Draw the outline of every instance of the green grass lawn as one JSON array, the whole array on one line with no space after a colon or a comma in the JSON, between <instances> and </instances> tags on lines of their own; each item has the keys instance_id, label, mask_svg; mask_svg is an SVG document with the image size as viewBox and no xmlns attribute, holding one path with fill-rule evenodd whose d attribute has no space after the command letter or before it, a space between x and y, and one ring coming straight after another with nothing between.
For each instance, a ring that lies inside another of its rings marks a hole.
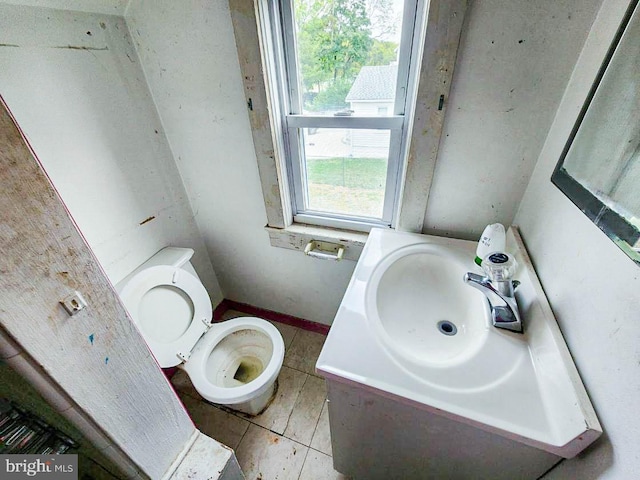
<instances>
[{"instance_id":1,"label":"green grass lawn","mask_svg":"<svg viewBox=\"0 0 640 480\"><path fill-rule=\"evenodd\" d=\"M386 178L387 160L378 158L328 158L326 159L307 159L307 170L309 201L309 208L314 210L350 214L376 218L381 218Z\"/></svg>"},{"instance_id":2,"label":"green grass lawn","mask_svg":"<svg viewBox=\"0 0 640 480\"><path fill-rule=\"evenodd\" d=\"M329 185L360 189L380 190L384 190L386 180L387 158L328 158L326 159L307 159L307 176L309 184L316 184Z\"/></svg>"}]
</instances>

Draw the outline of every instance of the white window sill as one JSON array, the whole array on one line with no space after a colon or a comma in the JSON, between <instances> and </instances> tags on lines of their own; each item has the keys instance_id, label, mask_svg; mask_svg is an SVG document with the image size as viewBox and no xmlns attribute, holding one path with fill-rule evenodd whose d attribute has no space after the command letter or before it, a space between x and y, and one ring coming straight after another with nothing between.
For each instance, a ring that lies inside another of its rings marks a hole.
<instances>
[{"instance_id":1,"label":"white window sill","mask_svg":"<svg viewBox=\"0 0 640 480\"><path fill-rule=\"evenodd\" d=\"M304 253L305 248L310 241L322 241L340 244L345 248L344 252L343 259L354 261L358 260L368 236L368 233L336 229L332 228L295 223L285 228L265 227L269 235L272 246L294 250Z\"/></svg>"}]
</instances>

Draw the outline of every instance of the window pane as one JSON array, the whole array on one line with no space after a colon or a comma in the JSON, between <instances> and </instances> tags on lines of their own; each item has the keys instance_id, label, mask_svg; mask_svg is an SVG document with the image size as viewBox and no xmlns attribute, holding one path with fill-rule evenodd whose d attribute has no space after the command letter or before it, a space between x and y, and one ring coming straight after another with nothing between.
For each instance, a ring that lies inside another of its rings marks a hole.
<instances>
[{"instance_id":1,"label":"window pane","mask_svg":"<svg viewBox=\"0 0 640 480\"><path fill-rule=\"evenodd\" d=\"M306 114L383 116L393 114L398 67L398 56L402 24L403 0L293 0L298 58L302 113Z\"/></svg>"},{"instance_id":2,"label":"window pane","mask_svg":"<svg viewBox=\"0 0 640 480\"><path fill-rule=\"evenodd\" d=\"M389 150L390 130L321 128L319 129L303 129L303 134L305 159L307 204L306 209L316 211L378 218L382 217Z\"/></svg>"}]
</instances>

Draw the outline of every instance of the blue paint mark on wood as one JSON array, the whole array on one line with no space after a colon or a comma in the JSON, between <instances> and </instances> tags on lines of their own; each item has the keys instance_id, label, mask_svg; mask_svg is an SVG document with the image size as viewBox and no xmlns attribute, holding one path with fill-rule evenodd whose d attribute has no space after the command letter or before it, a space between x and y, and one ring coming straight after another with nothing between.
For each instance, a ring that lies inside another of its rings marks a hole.
<instances>
[{"instance_id":1,"label":"blue paint mark on wood","mask_svg":"<svg viewBox=\"0 0 640 480\"><path fill-rule=\"evenodd\" d=\"M93 345L94 341L94 334L92 334L88 336L89 342L90 340L91 345Z\"/></svg>"},{"instance_id":2,"label":"blue paint mark on wood","mask_svg":"<svg viewBox=\"0 0 640 480\"><path fill-rule=\"evenodd\" d=\"M105 365L108 364L109 360L109 357L105 357Z\"/></svg>"}]
</instances>

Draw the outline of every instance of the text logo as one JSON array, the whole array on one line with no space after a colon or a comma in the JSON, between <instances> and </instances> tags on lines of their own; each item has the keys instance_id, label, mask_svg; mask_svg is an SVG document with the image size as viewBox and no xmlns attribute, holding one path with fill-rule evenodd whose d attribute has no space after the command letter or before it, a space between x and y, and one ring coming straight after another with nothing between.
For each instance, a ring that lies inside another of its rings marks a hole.
<instances>
[{"instance_id":1,"label":"text logo","mask_svg":"<svg viewBox=\"0 0 640 480\"><path fill-rule=\"evenodd\" d=\"M0 455L0 478L5 479L28 479L33 478L38 479L59 480L77 480L78 476L78 462L77 455L73 454L53 455L33 455L9 454L7 455Z\"/></svg>"}]
</instances>

